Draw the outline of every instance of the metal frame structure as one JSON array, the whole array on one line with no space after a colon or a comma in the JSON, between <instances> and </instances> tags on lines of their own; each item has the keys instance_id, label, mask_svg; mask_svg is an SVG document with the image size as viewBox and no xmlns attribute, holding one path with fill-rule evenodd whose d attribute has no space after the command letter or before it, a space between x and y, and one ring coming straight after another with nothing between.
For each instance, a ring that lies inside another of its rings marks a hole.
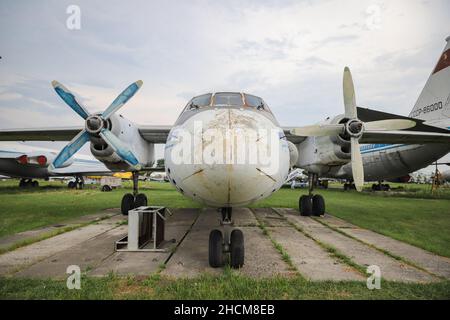
<instances>
[{"instance_id":1,"label":"metal frame structure","mask_svg":"<svg viewBox=\"0 0 450 320\"><path fill-rule=\"evenodd\" d=\"M164 248L158 248L157 237L159 228L164 228L164 225L158 224L158 217L164 221L168 220L165 214L166 211L169 215L173 215L166 207L156 206L142 206L128 211L128 235L115 242L115 250L119 252L167 252L171 249L171 245ZM139 243L141 237L145 237L148 232L151 236L147 239L144 239L144 242ZM159 244L164 244L168 242L163 239ZM152 247L147 249L148 243L152 243ZM145 218L146 215L151 215L150 219ZM171 243L175 243L174 239L172 239Z\"/></svg>"}]
</instances>

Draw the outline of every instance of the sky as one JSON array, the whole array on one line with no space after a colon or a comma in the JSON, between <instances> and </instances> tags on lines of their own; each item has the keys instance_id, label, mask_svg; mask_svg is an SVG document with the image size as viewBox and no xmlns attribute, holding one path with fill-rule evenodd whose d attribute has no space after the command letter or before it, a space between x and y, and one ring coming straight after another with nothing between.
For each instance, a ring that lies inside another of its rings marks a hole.
<instances>
[{"instance_id":1,"label":"sky","mask_svg":"<svg viewBox=\"0 0 450 320\"><path fill-rule=\"evenodd\" d=\"M125 87L139 79L143 80L144 86L119 112L137 124L171 125L192 96L215 91L242 91L261 96L268 104L282 126L297 126L310 124L343 112L342 75L345 66L349 66L355 80L357 105L397 114L408 115L445 45L445 38L450 35L450 0L371 0L317 1L307 0L285 1L262 0L196 1L72 1L1 0L0 8L0 129L9 128L83 125L82 119L60 100L50 85L51 80L58 80L75 93L90 111L103 111ZM80 28L68 28L67 22L73 22L72 12L66 12L72 4L80 9ZM59 147L63 144L53 143L48 146ZM157 154L162 155L160 146Z\"/></svg>"}]
</instances>

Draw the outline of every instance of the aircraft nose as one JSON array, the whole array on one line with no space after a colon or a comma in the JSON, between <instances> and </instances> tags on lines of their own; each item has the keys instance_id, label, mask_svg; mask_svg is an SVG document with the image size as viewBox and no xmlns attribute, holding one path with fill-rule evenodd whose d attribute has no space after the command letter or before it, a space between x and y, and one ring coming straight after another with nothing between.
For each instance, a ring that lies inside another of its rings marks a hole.
<instances>
[{"instance_id":1,"label":"aircraft nose","mask_svg":"<svg viewBox=\"0 0 450 320\"><path fill-rule=\"evenodd\" d=\"M285 166L280 164L280 151L280 140L278 128L268 119L255 112L232 109L226 109L209 112L202 112L185 123L184 128L192 134L194 142L190 151L192 163L176 166L177 173L171 168L171 180L180 191L193 198L212 206L234 206L245 205L265 197L280 187L282 183L283 171ZM275 139L271 140L272 130L275 130ZM201 128L194 128L200 124ZM285 161L288 166L289 161Z\"/></svg>"},{"instance_id":2,"label":"aircraft nose","mask_svg":"<svg viewBox=\"0 0 450 320\"><path fill-rule=\"evenodd\" d=\"M193 173L189 180L183 182L188 185L187 189L192 192L194 197L206 203L216 206L236 206L248 204L266 196L276 189L277 181L275 177L265 173L254 164L245 164L241 165L235 164L224 164L211 167L206 166Z\"/></svg>"}]
</instances>

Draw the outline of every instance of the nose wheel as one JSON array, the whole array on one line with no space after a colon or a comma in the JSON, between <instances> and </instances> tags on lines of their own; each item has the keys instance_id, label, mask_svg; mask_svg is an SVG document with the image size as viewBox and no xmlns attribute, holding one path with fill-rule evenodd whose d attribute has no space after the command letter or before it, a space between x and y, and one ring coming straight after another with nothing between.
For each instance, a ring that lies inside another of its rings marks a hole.
<instances>
[{"instance_id":1,"label":"nose wheel","mask_svg":"<svg viewBox=\"0 0 450 320\"><path fill-rule=\"evenodd\" d=\"M231 216L232 208L222 208L222 230L216 229L211 231L209 238L209 265L214 268L223 267L228 260L230 267L235 268L235 269L240 268L244 265L245 250L244 245L244 237L243 232L239 229L233 228L232 225Z\"/></svg>"},{"instance_id":2,"label":"nose wheel","mask_svg":"<svg viewBox=\"0 0 450 320\"><path fill-rule=\"evenodd\" d=\"M300 196L299 201L299 211L301 216L319 216L324 215L325 211L325 200L321 195L317 194L313 195L313 191L315 183L315 180L317 180L317 174L309 174L309 194Z\"/></svg>"},{"instance_id":3,"label":"nose wheel","mask_svg":"<svg viewBox=\"0 0 450 320\"><path fill-rule=\"evenodd\" d=\"M121 211L123 215L128 215L128 212L133 209L142 206L147 206L148 202L147 196L146 195L142 193L138 193L138 179L139 175L137 171L132 173L133 177L133 193L128 193L123 196L121 204Z\"/></svg>"}]
</instances>

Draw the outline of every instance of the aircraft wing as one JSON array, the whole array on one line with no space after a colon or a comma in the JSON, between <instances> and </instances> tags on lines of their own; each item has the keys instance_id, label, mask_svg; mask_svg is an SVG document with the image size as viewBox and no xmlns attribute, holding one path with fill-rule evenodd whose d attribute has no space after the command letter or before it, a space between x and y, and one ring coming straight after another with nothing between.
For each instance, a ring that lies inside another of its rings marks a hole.
<instances>
[{"instance_id":1,"label":"aircraft wing","mask_svg":"<svg viewBox=\"0 0 450 320\"><path fill-rule=\"evenodd\" d=\"M143 138L145 140L148 142L153 143L166 143L167 138L172 126L152 125L149 125L145 126L138 126L138 129L140 134Z\"/></svg>"},{"instance_id":2,"label":"aircraft wing","mask_svg":"<svg viewBox=\"0 0 450 320\"><path fill-rule=\"evenodd\" d=\"M17 159L15 158L19 157L24 154L24 153L9 151L0 151L0 159Z\"/></svg>"},{"instance_id":3,"label":"aircraft wing","mask_svg":"<svg viewBox=\"0 0 450 320\"><path fill-rule=\"evenodd\" d=\"M69 141L79 133L83 128L81 127L56 127L52 128L36 128L14 129L0 129L0 141Z\"/></svg>"},{"instance_id":4,"label":"aircraft wing","mask_svg":"<svg viewBox=\"0 0 450 320\"><path fill-rule=\"evenodd\" d=\"M295 127L282 127L283 130L286 138L287 138L287 140L295 144L301 143L303 141L308 137L304 136L299 136L291 134L290 131Z\"/></svg>"},{"instance_id":5,"label":"aircraft wing","mask_svg":"<svg viewBox=\"0 0 450 320\"><path fill-rule=\"evenodd\" d=\"M411 128L403 130L381 131L375 131L365 130L360 140L360 143L373 143L402 144L417 144L440 143L450 143L450 130L424 124L424 120L397 115L359 107L357 109L358 118L363 121L366 122L389 119L403 119L415 121L416 125Z\"/></svg>"},{"instance_id":6,"label":"aircraft wing","mask_svg":"<svg viewBox=\"0 0 450 320\"><path fill-rule=\"evenodd\" d=\"M450 130L449 133L432 132L414 131L399 130L397 131L365 131L363 135L360 140L360 143L369 144L379 143L392 144L417 144L440 143L450 143Z\"/></svg>"},{"instance_id":7,"label":"aircraft wing","mask_svg":"<svg viewBox=\"0 0 450 320\"><path fill-rule=\"evenodd\" d=\"M97 160L89 160L75 159L73 163L66 167L62 168L58 168L51 171L50 176L70 176L79 174L84 176L89 175L111 175L114 173L107 168L104 164Z\"/></svg>"},{"instance_id":8,"label":"aircraft wing","mask_svg":"<svg viewBox=\"0 0 450 320\"><path fill-rule=\"evenodd\" d=\"M37 128L15 129L4 129L0 130L0 141L69 141L79 133L84 127L54 127L52 128ZM172 126L161 126L151 125L149 126L138 126L139 131L144 140L151 143L165 143L170 130Z\"/></svg>"}]
</instances>

